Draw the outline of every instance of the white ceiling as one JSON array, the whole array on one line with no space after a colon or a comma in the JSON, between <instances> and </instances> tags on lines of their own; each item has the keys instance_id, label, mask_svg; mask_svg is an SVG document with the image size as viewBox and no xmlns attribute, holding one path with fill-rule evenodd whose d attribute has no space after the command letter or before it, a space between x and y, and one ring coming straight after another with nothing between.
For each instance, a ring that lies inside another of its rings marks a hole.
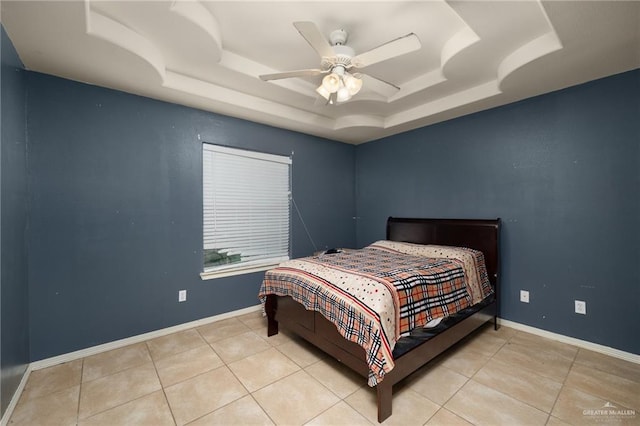
<instances>
[{"instance_id":1,"label":"white ceiling","mask_svg":"<svg viewBox=\"0 0 640 426\"><path fill-rule=\"evenodd\" d=\"M640 67L640 2L634 1L362 1L147 1L12 1L2 0L1 20L27 69L350 143L357 144ZM348 102L330 106L318 101L315 91L322 76L264 82L257 77L262 74L319 67L320 58L293 26L294 21L313 21L326 36L335 29L346 29L350 35L347 44L358 54L413 31L421 41L422 49L366 68L365 72L401 87L397 93L381 94L371 90L372 83L365 81L363 89Z\"/></svg>"}]
</instances>

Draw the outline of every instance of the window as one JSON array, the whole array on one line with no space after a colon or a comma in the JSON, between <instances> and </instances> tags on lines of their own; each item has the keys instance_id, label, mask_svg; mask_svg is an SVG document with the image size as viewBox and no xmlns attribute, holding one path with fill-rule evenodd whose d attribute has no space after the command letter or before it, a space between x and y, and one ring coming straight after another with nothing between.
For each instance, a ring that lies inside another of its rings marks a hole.
<instances>
[{"instance_id":1,"label":"window","mask_svg":"<svg viewBox=\"0 0 640 426\"><path fill-rule=\"evenodd\" d=\"M290 176L291 158L219 146L205 143L203 147L203 228L204 272L200 275L204 279L263 270L289 258L290 206Z\"/></svg>"}]
</instances>

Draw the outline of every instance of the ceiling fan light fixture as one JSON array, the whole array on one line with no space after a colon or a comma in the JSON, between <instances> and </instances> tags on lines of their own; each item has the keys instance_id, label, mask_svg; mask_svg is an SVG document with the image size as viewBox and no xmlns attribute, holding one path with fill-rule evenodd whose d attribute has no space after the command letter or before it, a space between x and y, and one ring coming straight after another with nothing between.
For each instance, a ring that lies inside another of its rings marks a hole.
<instances>
[{"instance_id":1,"label":"ceiling fan light fixture","mask_svg":"<svg viewBox=\"0 0 640 426\"><path fill-rule=\"evenodd\" d=\"M355 76L346 72L343 78L345 87L348 89L350 95L353 96L359 92L362 87L363 81Z\"/></svg>"},{"instance_id":2,"label":"ceiling fan light fixture","mask_svg":"<svg viewBox=\"0 0 640 426\"><path fill-rule=\"evenodd\" d=\"M352 96L349 90L346 86L342 86L337 92L337 96L336 98L337 102L344 102L349 100Z\"/></svg>"},{"instance_id":3,"label":"ceiling fan light fixture","mask_svg":"<svg viewBox=\"0 0 640 426\"><path fill-rule=\"evenodd\" d=\"M320 85L316 90L317 93L321 95L324 99L329 100L330 96L331 96L331 92L328 91L324 86L325 85Z\"/></svg>"},{"instance_id":4,"label":"ceiling fan light fixture","mask_svg":"<svg viewBox=\"0 0 640 426\"><path fill-rule=\"evenodd\" d=\"M322 83L322 87L328 91L329 93L333 93L337 92L340 87L340 76L334 72L329 73L331 74L326 75L323 79Z\"/></svg>"}]
</instances>

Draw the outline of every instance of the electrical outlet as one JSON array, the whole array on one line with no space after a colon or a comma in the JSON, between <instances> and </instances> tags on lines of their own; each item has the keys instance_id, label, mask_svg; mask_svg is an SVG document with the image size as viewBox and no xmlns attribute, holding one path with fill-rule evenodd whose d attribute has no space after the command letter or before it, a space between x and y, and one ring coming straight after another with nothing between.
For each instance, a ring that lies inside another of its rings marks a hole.
<instances>
[{"instance_id":1,"label":"electrical outlet","mask_svg":"<svg viewBox=\"0 0 640 426\"><path fill-rule=\"evenodd\" d=\"M586 302L584 301L575 300L575 313L586 315Z\"/></svg>"},{"instance_id":2,"label":"electrical outlet","mask_svg":"<svg viewBox=\"0 0 640 426\"><path fill-rule=\"evenodd\" d=\"M178 293L178 300L179 302L183 302L186 301L187 297L187 290L180 290Z\"/></svg>"},{"instance_id":3,"label":"electrical outlet","mask_svg":"<svg viewBox=\"0 0 640 426\"><path fill-rule=\"evenodd\" d=\"M529 303L529 291L523 290L521 290L520 293L520 301L525 303Z\"/></svg>"}]
</instances>

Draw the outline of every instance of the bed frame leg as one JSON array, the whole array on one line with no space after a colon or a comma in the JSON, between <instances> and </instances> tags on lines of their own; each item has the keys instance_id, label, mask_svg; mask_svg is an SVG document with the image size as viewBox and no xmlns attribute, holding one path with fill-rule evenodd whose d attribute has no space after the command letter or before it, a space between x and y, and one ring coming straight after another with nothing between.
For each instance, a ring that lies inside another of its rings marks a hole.
<instances>
[{"instance_id":1,"label":"bed frame leg","mask_svg":"<svg viewBox=\"0 0 640 426\"><path fill-rule=\"evenodd\" d=\"M497 316L494 316L494 329L496 332L499 328L498 322L497 320Z\"/></svg>"},{"instance_id":2,"label":"bed frame leg","mask_svg":"<svg viewBox=\"0 0 640 426\"><path fill-rule=\"evenodd\" d=\"M383 422L392 415L392 385L387 385L384 381L376 385L377 393L378 420L379 424Z\"/></svg>"},{"instance_id":3,"label":"bed frame leg","mask_svg":"<svg viewBox=\"0 0 640 426\"><path fill-rule=\"evenodd\" d=\"M268 336L272 336L278 334L278 323L275 319L275 315L277 308L277 295L273 294L268 294L265 303L265 312L267 316L268 324Z\"/></svg>"}]
</instances>

